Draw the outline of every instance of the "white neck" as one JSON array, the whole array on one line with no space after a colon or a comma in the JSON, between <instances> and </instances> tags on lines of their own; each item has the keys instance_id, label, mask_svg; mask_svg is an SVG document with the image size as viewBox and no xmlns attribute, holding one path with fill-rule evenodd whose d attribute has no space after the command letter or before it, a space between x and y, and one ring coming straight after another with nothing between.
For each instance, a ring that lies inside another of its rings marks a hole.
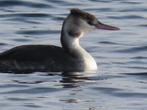
<instances>
[{"instance_id":1,"label":"white neck","mask_svg":"<svg viewBox=\"0 0 147 110\"><path fill-rule=\"evenodd\" d=\"M70 36L68 32L69 28L67 28L72 26L68 26L68 22L66 25L66 21L63 25L61 36L61 42L62 46L68 54L77 58L80 59L83 66L83 70L87 71L96 70L97 70L97 65L94 59L85 49L80 46L79 39L81 37L84 35L84 32L82 32L78 35L80 36Z\"/></svg>"}]
</instances>

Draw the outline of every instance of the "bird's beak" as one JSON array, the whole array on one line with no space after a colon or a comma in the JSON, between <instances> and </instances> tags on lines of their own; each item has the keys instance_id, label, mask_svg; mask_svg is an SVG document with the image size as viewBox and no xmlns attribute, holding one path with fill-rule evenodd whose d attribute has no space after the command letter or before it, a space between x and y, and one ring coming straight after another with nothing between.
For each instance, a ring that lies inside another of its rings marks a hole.
<instances>
[{"instance_id":1,"label":"bird's beak","mask_svg":"<svg viewBox=\"0 0 147 110\"><path fill-rule=\"evenodd\" d=\"M105 24L104 24L100 22L99 22L94 26L98 29L111 30L121 30L117 27L112 26Z\"/></svg>"}]
</instances>

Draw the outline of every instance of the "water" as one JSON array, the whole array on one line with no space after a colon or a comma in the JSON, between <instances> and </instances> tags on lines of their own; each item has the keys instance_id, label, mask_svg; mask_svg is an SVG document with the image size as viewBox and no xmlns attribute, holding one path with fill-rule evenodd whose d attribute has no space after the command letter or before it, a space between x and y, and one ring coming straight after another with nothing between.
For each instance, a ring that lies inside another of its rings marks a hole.
<instances>
[{"instance_id":1,"label":"water","mask_svg":"<svg viewBox=\"0 0 147 110\"><path fill-rule=\"evenodd\" d=\"M146 41L147 33L147 24L146 20L147 16L146 12L147 10L147 0L73 0L75 1L67 0L0 0L0 53L15 46L27 44L49 44L60 45L59 39L62 22L69 12L69 8L80 8L96 15L102 22L117 26L122 29L116 32L104 31L95 31L87 35L81 40L81 44L94 56L99 66L99 71L93 74L87 73L71 74L71 75L64 73L54 73L50 72L46 73L36 72L32 74L14 74L0 73L0 110L73 110L146 110L147 106L147 39Z\"/></svg>"}]
</instances>

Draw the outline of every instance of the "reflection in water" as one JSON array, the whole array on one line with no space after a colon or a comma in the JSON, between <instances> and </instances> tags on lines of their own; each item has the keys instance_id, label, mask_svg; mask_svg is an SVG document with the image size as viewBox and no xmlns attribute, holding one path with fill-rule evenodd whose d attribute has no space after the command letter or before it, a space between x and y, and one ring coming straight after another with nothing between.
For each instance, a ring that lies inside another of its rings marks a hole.
<instances>
[{"instance_id":1,"label":"reflection in water","mask_svg":"<svg viewBox=\"0 0 147 110\"><path fill-rule=\"evenodd\" d=\"M88 73L82 72L63 72L62 75L62 80L59 82L62 82L63 87L66 88L71 88L80 86L80 83L83 82L90 81L91 79L89 78L96 74L92 73Z\"/></svg>"},{"instance_id":2,"label":"reflection in water","mask_svg":"<svg viewBox=\"0 0 147 110\"><path fill-rule=\"evenodd\" d=\"M61 79L59 82L55 82L60 84L64 87L62 88L68 88L79 87L82 82L93 82L95 80L99 80L100 77L96 77L97 75L96 73L92 72L61 72L63 73L59 72L47 72L49 73L41 72L36 72L34 73L13 73L13 74L11 73L12 76L17 74L17 76L21 76L22 78L22 79L20 78L16 78L12 80L14 83L25 84L40 84L46 82L51 82L57 77L61 77ZM23 76L23 75L25 76L23 80ZM47 76L52 76L50 77L45 77Z\"/></svg>"},{"instance_id":3,"label":"reflection in water","mask_svg":"<svg viewBox=\"0 0 147 110\"><path fill-rule=\"evenodd\" d=\"M94 102L88 98L90 97L88 96L83 95L85 94L80 94L83 93L85 91L83 87L84 87L85 83L87 87L87 82L89 83L90 81L90 83L94 81L95 79L93 81L93 77L96 77L96 74L92 72L93 73L89 72L63 72L62 75L62 80L60 81L62 84L63 88L72 88L72 91L70 93L62 95L64 96L59 99L62 103L66 104L65 105L65 109L70 110L74 110L78 109L79 104L80 105L84 105L83 106L83 108L87 109L85 110L96 110L96 106L93 104L91 104L93 105L89 104ZM84 106L85 105L86 103L86 106Z\"/></svg>"}]
</instances>

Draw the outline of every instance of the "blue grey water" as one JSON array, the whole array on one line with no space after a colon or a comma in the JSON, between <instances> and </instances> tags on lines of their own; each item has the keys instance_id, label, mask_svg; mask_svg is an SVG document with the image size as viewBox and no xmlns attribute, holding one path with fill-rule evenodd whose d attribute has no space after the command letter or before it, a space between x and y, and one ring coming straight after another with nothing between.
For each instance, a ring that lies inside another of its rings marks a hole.
<instances>
[{"instance_id":1,"label":"blue grey water","mask_svg":"<svg viewBox=\"0 0 147 110\"><path fill-rule=\"evenodd\" d=\"M70 8L79 8L94 14L103 22L109 24L119 27L121 30L116 32L110 31L98 30L88 34L83 38L81 40L82 46L94 56L99 66L98 72L94 73L80 73L76 74L74 73L70 75L65 73L41 72L37 72L30 74L16 74L0 73L0 110L146 110L147 108L147 0L0 0L0 53L15 46L27 44L49 44L60 45L60 32L63 20L68 15Z\"/></svg>"}]
</instances>

